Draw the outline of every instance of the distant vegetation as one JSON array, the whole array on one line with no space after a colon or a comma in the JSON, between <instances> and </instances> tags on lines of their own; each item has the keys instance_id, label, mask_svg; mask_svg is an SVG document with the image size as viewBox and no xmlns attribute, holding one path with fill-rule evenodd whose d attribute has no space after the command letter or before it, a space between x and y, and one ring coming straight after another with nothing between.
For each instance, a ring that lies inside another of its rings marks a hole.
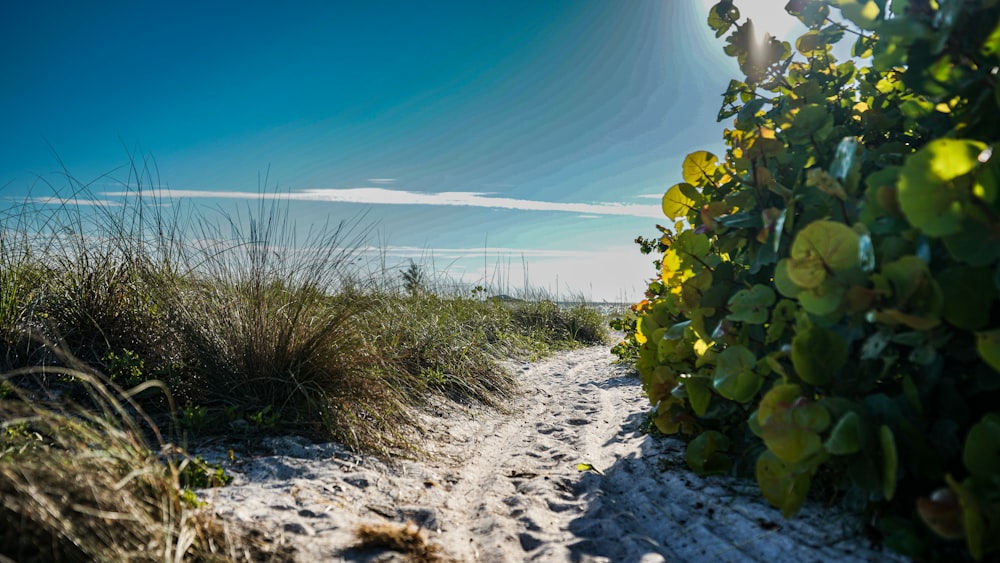
<instances>
[{"instance_id":1,"label":"distant vegetation","mask_svg":"<svg viewBox=\"0 0 1000 563\"><path fill-rule=\"evenodd\" d=\"M143 189L144 169L135 164L130 197L118 202L92 205L88 189L69 178L71 195L61 200L29 200L6 209L0 241L0 512L0 555L18 560L147 560L256 558L263 548L199 514L197 500L185 488L222 483L226 476L183 453L178 445L207 433L294 432L382 455L417 455L417 412L429 403L444 401L502 409L517 388L505 360L539 357L558 349L605 342L605 318L589 306L562 307L541 298L510 301L489 298L485 289L444 291L433 286L416 263L404 271L384 271L373 277L355 263L362 240L358 225L340 224L318 229L305 241L294 240L292 218L278 205L262 203L220 222L195 214L183 214Z\"/></svg>"},{"instance_id":2,"label":"distant vegetation","mask_svg":"<svg viewBox=\"0 0 1000 563\"><path fill-rule=\"evenodd\" d=\"M646 253L656 253L658 274L632 315L617 322L630 335L615 351L636 361L659 430L688 439L686 460L692 469L703 474L741 474L755 477L764 497L791 518L809 496L862 512L866 533L880 543L921 560L995 559L1000 551L1000 207L1000 160L995 152L1000 133L1000 5L994 1L791 0L785 9L809 28L793 45L768 36L741 15L731 0L714 5L707 20L744 75L730 82L718 118L732 123L723 136L728 149L722 158L705 151L692 152L683 162L683 180L664 194L663 211L672 222L654 238L637 240ZM836 61L832 46L849 41L854 60Z\"/></svg>"}]
</instances>

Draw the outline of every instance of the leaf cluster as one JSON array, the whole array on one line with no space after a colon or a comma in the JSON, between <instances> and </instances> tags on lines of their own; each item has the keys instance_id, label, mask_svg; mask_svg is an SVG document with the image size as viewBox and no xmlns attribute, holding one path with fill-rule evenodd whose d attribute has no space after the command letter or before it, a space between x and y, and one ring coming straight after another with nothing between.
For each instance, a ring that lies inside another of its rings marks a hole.
<instances>
[{"instance_id":1,"label":"leaf cluster","mask_svg":"<svg viewBox=\"0 0 1000 563\"><path fill-rule=\"evenodd\" d=\"M1000 63L1000 1L984 0L938 2L866 0L791 0L785 8L809 29L792 44L759 33L730 0L712 7L708 21L744 75L729 82L718 117L732 124L724 133L725 156L697 150L683 161L683 181L666 190L662 206L674 229L663 231L658 278L652 282L630 335L638 351L637 365L660 432L689 437L687 464L701 473L740 472L754 475L764 496L788 517L797 513L812 490L868 511L888 546L916 557L951 550L961 541L976 560L1000 549L1000 346L1000 196L1000 161L993 152L1000 128L1000 91L995 80ZM837 61L832 46L851 40L852 59Z\"/></svg>"}]
</instances>

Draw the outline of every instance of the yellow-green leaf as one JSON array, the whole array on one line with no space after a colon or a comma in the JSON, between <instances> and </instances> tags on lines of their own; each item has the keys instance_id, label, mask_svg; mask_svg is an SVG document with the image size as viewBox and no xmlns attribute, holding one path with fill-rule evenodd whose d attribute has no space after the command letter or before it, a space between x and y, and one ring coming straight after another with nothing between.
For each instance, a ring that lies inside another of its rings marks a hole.
<instances>
[{"instance_id":1,"label":"yellow-green leaf","mask_svg":"<svg viewBox=\"0 0 1000 563\"><path fill-rule=\"evenodd\" d=\"M870 0L858 2L857 0L836 0L835 4L841 9L844 16L862 29L871 31L876 29L877 24L881 11L880 7L874 0Z\"/></svg>"},{"instance_id":2,"label":"yellow-green leaf","mask_svg":"<svg viewBox=\"0 0 1000 563\"><path fill-rule=\"evenodd\" d=\"M981 358L996 371L1000 372L1000 329L976 333L977 339L977 350Z\"/></svg>"},{"instance_id":3,"label":"yellow-green leaf","mask_svg":"<svg viewBox=\"0 0 1000 563\"><path fill-rule=\"evenodd\" d=\"M892 430L886 425L880 426L880 440L882 452L883 470L882 474L883 484L883 492L886 500L892 500L896 487L898 467L898 455Z\"/></svg>"},{"instance_id":4,"label":"yellow-green leaf","mask_svg":"<svg viewBox=\"0 0 1000 563\"><path fill-rule=\"evenodd\" d=\"M781 412L786 411L791 408L791 404L801 395L801 387L796 384L783 384L774 386L763 396L759 404L757 413L758 421L762 426L766 425L771 417Z\"/></svg>"},{"instance_id":5,"label":"yellow-green leaf","mask_svg":"<svg viewBox=\"0 0 1000 563\"><path fill-rule=\"evenodd\" d=\"M791 247L790 256L792 260L807 263L818 261L822 269L834 273L846 271L857 266L859 259L859 235L846 224L827 220L818 220L809 224L798 233ZM802 287L816 287L823 279L809 285L799 283L790 263L789 277Z\"/></svg>"},{"instance_id":6,"label":"yellow-green leaf","mask_svg":"<svg viewBox=\"0 0 1000 563\"><path fill-rule=\"evenodd\" d=\"M662 201L662 208L664 213L667 217L675 220L685 218L691 213L697 211L696 204L698 203L683 193L682 184L676 184L669 189L664 195Z\"/></svg>"},{"instance_id":7,"label":"yellow-green leaf","mask_svg":"<svg viewBox=\"0 0 1000 563\"><path fill-rule=\"evenodd\" d=\"M810 479L808 473L794 471L792 466L780 460L769 451L765 451L759 457L756 466L756 477L763 496L773 505L779 508L786 519L795 515L803 505L810 486Z\"/></svg>"},{"instance_id":8,"label":"yellow-green leaf","mask_svg":"<svg viewBox=\"0 0 1000 563\"><path fill-rule=\"evenodd\" d=\"M979 164L978 157L987 145L977 141L944 138L932 141L907 159L899 175L898 198L901 210L911 224L931 236L940 237L955 234L961 231L963 226L963 205L970 199L974 180L970 174Z\"/></svg>"},{"instance_id":9,"label":"yellow-green leaf","mask_svg":"<svg viewBox=\"0 0 1000 563\"><path fill-rule=\"evenodd\" d=\"M683 162L682 167L683 178L685 182L695 186L704 186L712 182L714 174L718 168L718 161L715 155L707 151L697 151L687 155Z\"/></svg>"},{"instance_id":10,"label":"yellow-green leaf","mask_svg":"<svg viewBox=\"0 0 1000 563\"><path fill-rule=\"evenodd\" d=\"M604 475L604 472L598 469L593 465L589 463L580 463L576 465L576 469L581 472L587 471L591 471L600 475Z\"/></svg>"}]
</instances>

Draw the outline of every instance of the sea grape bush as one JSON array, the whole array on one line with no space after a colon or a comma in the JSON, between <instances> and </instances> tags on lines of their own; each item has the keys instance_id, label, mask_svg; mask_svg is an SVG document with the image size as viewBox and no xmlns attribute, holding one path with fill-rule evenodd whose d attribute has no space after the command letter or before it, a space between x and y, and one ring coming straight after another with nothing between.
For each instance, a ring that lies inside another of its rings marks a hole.
<instances>
[{"instance_id":1,"label":"sea grape bush","mask_svg":"<svg viewBox=\"0 0 1000 563\"><path fill-rule=\"evenodd\" d=\"M699 473L753 473L764 496L790 518L799 510L810 491L863 510L886 546L920 557L963 550L977 560L1000 551L1000 157L993 154L1000 131L1000 0L791 0L784 8L809 29L791 44L758 32L730 0L713 6L707 21L745 76L729 82L718 117L732 124L723 134L727 149L722 157L701 150L686 156L682 181L665 192L662 211L674 224L660 227L656 242L640 238L644 250L657 249L659 276L650 283L646 299L633 307L638 320L625 326L658 430L688 438L687 463ZM836 61L832 46L850 40L853 58Z\"/></svg>"}]
</instances>

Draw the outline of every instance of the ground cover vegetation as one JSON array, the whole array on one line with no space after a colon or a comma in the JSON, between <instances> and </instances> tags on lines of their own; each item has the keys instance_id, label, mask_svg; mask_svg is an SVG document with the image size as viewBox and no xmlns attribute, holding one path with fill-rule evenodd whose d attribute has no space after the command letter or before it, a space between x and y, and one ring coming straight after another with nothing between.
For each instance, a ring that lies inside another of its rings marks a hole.
<instances>
[{"instance_id":1,"label":"ground cover vegetation","mask_svg":"<svg viewBox=\"0 0 1000 563\"><path fill-rule=\"evenodd\" d=\"M215 434L241 440L269 432L297 433L383 456L419 455L420 409L444 402L501 409L517 388L506 360L538 357L562 348L603 343L605 318L590 307L563 308L545 300L494 300L485 289L441 289L416 269L372 273L361 265L364 232L360 222L318 226L303 240L295 240L294 222L283 205L267 198L231 216L207 209L193 211L157 197L147 186L159 184L143 161L134 158L127 178L121 181L127 197L104 202L67 174L65 187L44 186L56 196L30 198L5 210L0 241L0 508L0 556L22 560L151 560L210 559L281 560L289 554L201 513L190 488L225 484L228 476L185 454L181 446Z\"/></svg>"},{"instance_id":2,"label":"ground cover vegetation","mask_svg":"<svg viewBox=\"0 0 1000 563\"><path fill-rule=\"evenodd\" d=\"M711 9L708 22L744 75L729 82L718 118L732 123L723 136L728 149L722 157L701 150L686 156L682 182L666 190L662 210L674 223L637 242L645 252L656 254L659 273L632 317L617 322L630 336L615 349L624 357L634 357L659 430L687 438L687 462L696 472L754 475L764 496L790 518L810 495L863 512L867 533L890 548L921 559L994 558L1000 549L1000 331L1000 159L993 153L1000 129L998 70L1000 66L1000 2L985 0L791 0L784 8L809 28L792 44L774 39L740 17L737 3L721 1ZM850 44L853 59L836 61L833 46Z\"/></svg>"}]
</instances>

